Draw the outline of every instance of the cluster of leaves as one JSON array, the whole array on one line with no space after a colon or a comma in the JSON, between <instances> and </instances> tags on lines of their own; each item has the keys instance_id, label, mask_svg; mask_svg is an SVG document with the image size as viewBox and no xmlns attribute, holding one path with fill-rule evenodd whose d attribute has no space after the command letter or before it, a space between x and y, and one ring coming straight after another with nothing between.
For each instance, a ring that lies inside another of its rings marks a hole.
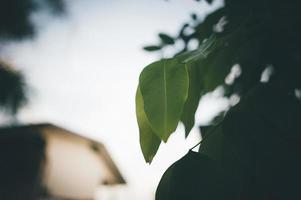
<instances>
[{"instance_id":1,"label":"cluster of leaves","mask_svg":"<svg viewBox=\"0 0 301 200\"><path fill-rule=\"evenodd\" d=\"M301 48L300 31L301 18L298 10L299 2L295 0L288 2L267 0L259 1L226 0L225 6L209 15L202 21L193 26L186 24L180 29L178 40L182 40L185 45L173 58L159 60L145 67L139 78L139 84L136 95L136 108L137 118L140 134L140 142L145 161L151 162L159 147L161 141L167 142L168 138L175 130L180 121L184 124L187 137L194 124L194 116L201 96L221 85L225 90L225 96L239 95L241 99L239 103L228 111L218 124L201 128L203 139L200 146L199 153L190 152L170 167L163 176L156 193L156 199L280 199L301 198L298 189L298 181L301 177L299 170L301 163L300 135L301 103L294 93L301 88ZM198 39L200 46L195 50L187 52L187 45L191 39ZM268 66L272 66L274 72L268 81L262 82L263 73ZM237 65L241 72L235 75L232 81L225 81ZM185 36L185 29L189 27L194 30ZM160 48L144 48L148 50L158 50ZM192 20L198 20L195 15Z\"/></svg>"},{"instance_id":2,"label":"cluster of leaves","mask_svg":"<svg viewBox=\"0 0 301 200\"><path fill-rule=\"evenodd\" d=\"M145 46L143 49L147 51L156 51L160 50L166 46L175 44L175 39L167 34L163 33L159 33L158 36L160 39L160 44L158 45L153 45Z\"/></svg>"},{"instance_id":3,"label":"cluster of leaves","mask_svg":"<svg viewBox=\"0 0 301 200\"><path fill-rule=\"evenodd\" d=\"M35 28L31 20L31 16L33 12L45 7L49 8L53 13L59 14L64 12L65 8L64 4L62 0L41 0L37 1L33 0L1 0L0 5L0 36L1 40L14 39L23 39L27 37L31 37L34 36Z\"/></svg>"},{"instance_id":4,"label":"cluster of leaves","mask_svg":"<svg viewBox=\"0 0 301 200\"><path fill-rule=\"evenodd\" d=\"M16 71L12 69L13 68L5 63L1 62L0 63L0 105L8 111L13 114L17 112L18 108L20 108L26 101L25 86L24 79L21 73Z\"/></svg>"},{"instance_id":5,"label":"cluster of leaves","mask_svg":"<svg viewBox=\"0 0 301 200\"><path fill-rule=\"evenodd\" d=\"M33 12L43 8L47 8L55 14L62 14L65 10L64 2L61 0L42 0L38 1L32 0L1 0L0 5L0 55L1 53L1 47L2 43L6 41L26 39L26 38L35 36L35 26L31 20L31 16ZM26 97L25 82L23 77L21 73L14 70L4 61L0 61L0 106L14 115L20 107L26 102Z\"/></svg>"}]
</instances>

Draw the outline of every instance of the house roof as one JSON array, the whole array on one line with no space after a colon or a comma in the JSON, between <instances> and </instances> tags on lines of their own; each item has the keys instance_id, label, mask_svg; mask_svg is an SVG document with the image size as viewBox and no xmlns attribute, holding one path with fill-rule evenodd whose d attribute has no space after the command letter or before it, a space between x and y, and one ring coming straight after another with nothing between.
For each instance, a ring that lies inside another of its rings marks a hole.
<instances>
[{"instance_id":1,"label":"house roof","mask_svg":"<svg viewBox=\"0 0 301 200\"><path fill-rule=\"evenodd\" d=\"M47 129L55 129L59 130L65 134L73 136L86 141L90 143L91 145L91 149L95 151L100 155L102 156L102 158L105 162L105 163L111 171L114 176L114 181L102 183L103 184L125 184L126 182L107 150L104 145L100 142L87 137L81 135L77 133L66 129L56 125L49 123L40 123L36 124L30 124L13 126L1 127L0 129L0 133L8 131L8 130L19 133L20 132L15 130L32 129L44 130Z\"/></svg>"}]
</instances>

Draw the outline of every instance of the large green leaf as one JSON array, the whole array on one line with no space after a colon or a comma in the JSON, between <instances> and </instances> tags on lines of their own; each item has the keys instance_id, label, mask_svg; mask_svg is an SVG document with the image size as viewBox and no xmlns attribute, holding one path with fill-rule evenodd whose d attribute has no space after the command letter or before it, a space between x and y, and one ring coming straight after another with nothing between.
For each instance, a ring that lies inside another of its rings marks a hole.
<instances>
[{"instance_id":1,"label":"large green leaf","mask_svg":"<svg viewBox=\"0 0 301 200\"><path fill-rule=\"evenodd\" d=\"M136 96L136 115L139 128L140 138L140 145L145 161L150 163L155 155L158 149L161 142L160 138L153 132L150 126L144 111L144 108L142 96L140 90L139 86L137 89Z\"/></svg>"},{"instance_id":2,"label":"large green leaf","mask_svg":"<svg viewBox=\"0 0 301 200\"><path fill-rule=\"evenodd\" d=\"M195 113L197 109L199 102L201 94L202 85L200 79L201 79L199 71L199 67L198 63L193 62L195 63L187 64L186 66L189 76L189 86L188 97L185 103L181 118L181 120L183 123L185 127L185 136L187 137L195 123Z\"/></svg>"},{"instance_id":3,"label":"large green leaf","mask_svg":"<svg viewBox=\"0 0 301 200\"><path fill-rule=\"evenodd\" d=\"M181 116L184 105L188 95L189 81L188 73L185 64L181 63L176 59L163 59L163 60L155 62L147 66L142 72L139 79L140 90L143 97L144 107L145 112L153 131L165 142L166 142L171 133L175 131Z\"/></svg>"}]
</instances>

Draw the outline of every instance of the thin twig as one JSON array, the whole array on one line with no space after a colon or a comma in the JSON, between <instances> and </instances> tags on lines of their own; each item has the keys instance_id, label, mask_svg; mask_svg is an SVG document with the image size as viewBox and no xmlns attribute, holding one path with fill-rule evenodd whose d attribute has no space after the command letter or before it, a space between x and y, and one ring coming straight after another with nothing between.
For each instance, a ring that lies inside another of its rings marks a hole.
<instances>
[{"instance_id":1,"label":"thin twig","mask_svg":"<svg viewBox=\"0 0 301 200\"><path fill-rule=\"evenodd\" d=\"M218 124L211 129L208 133L206 137L205 137L199 142L191 148L189 149L192 150L196 147L202 143L214 133L217 128L222 124L220 123Z\"/></svg>"}]
</instances>

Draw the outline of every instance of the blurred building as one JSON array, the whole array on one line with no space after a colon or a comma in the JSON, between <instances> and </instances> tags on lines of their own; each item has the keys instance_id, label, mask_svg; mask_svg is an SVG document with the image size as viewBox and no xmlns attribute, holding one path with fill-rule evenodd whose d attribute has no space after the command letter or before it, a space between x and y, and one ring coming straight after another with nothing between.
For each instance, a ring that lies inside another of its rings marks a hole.
<instances>
[{"instance_id":1,"label":"blurred building","mask_svg":"<svg viewBox=\"0 0 301 200\"><path fill-rule=\"evenodd\" d=\"M13 127L5 127L0 129L0 199L7 200L33 200L37 199L66 200L93 200L95 192L102 185L109 187L114 185L125 184L125 181L103 144L77 134L73 132L51 124L38 124Z\"/></svg>"}]
</instances>

